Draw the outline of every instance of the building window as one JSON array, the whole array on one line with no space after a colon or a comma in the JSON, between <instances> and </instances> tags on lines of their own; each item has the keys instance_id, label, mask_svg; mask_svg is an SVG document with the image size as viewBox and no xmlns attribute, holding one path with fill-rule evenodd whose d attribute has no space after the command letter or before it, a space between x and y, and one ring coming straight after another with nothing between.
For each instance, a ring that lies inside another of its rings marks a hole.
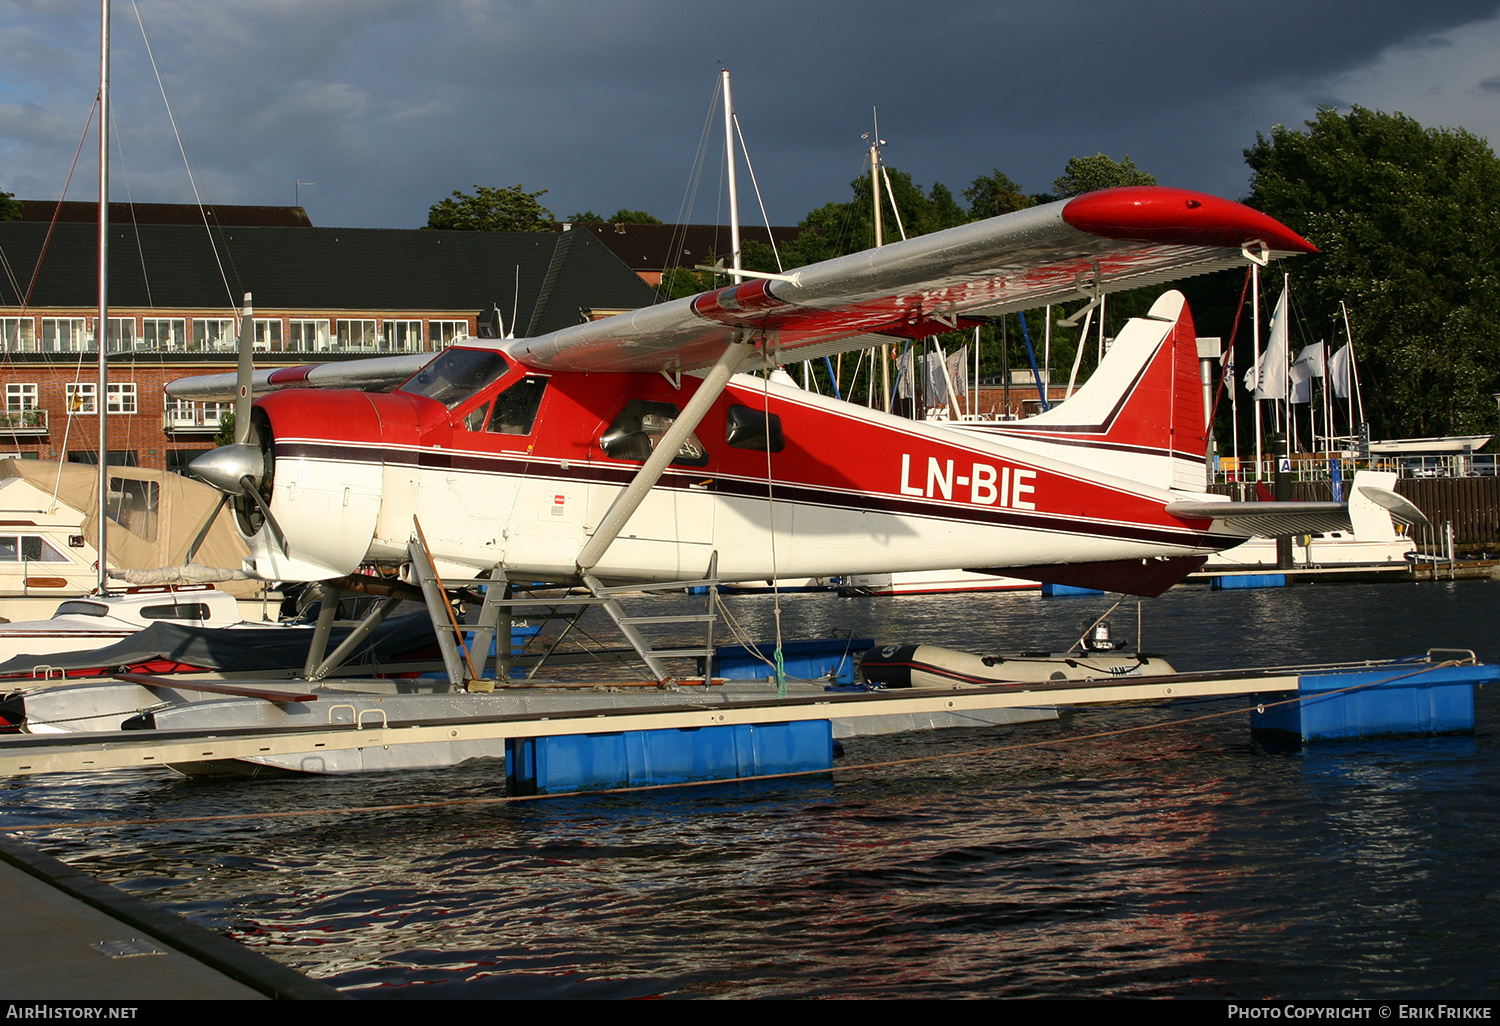
<instances>
[{"instance_id":1,"label":"building window","mask_svg":"<svg viewBox=\"0 0 1500 1026\"><path fill-rule=\"evenodd\" d=\"M45 433L47 426L47 411L39 408L38 384L33 383L7 383L5 387L5 410L0 415L0 429L12 432L31 434Z\"/></svg>"},{"instance_id":2,"label":"building window","mask_svg":"<svg viewBox=\"0 0 1500 1026\"><path fill-rule=\"evenodd\" d=\"M432 345L433 349L441 349L468 338L468 322L464 320L434 320L429 322Z\"/></svg>"},{"instance_id":3,"label":"building window","mask_svg":"<svg viewBox=\"0 0 1500 1026\"><path fill-rule=\"evenodd\" d=\"M179 318L144 318L142 324L142 344L144 348L164 350L182 350L186 348L186 320Z\"/></svg>"},{"instance_id":4,"label":"building window","mask_svg":"<svg viewBox=\"0 0 1500 1026\"><path fill-rule=\"evenodd\" d=\"M290 320L289 325L290 334L287 351L304 352L325 351L329 348L330 324L329 320Z\"/></svg>"},{"instance_id":5,"label":"building window","mask_svg":"<svg viewBox=\"0 0 1500 1026\"><path fill-rule=\"evenodd\" d=\"M137 450L109 450L106 462L107 466L122 466L135 467L139 465ZM94 466L98 466L98 455L96 450L77 450L67 452L66 457L68 462Z\"/></svg>"},{"instance_id":6,"label":"building window","mask_svg":"<svg viewBox=\"0 0 1500 1026\"><path fill-rule=\"evenodd\" d=\"M7 317L0 319L0 346L6 351L14 352L27 351L36 351L37 347L35 335L34 320L30 318Z\"/></svg>"},{"instance_id":7,"label":"building window","mask_svg":"<svg viewBox=\"0 0 1500 1026\"><path fill-rule=\"evenodd\" d=\"M17 413L36 409L39 404L39 389L36 383L7 383L5 387L6 407L6 412Z\"/></svg>"},{"instance_id":8,"label":"building window","mask_svg":"<svg viewBox=\"0 0 1500 1026\"><path fill-rule=\"evenodd\" d=\"M140 344L136 334L136 323L134 318L109 317L107 324L107 341L109 351L120 352L135 349Z\"/></svg>"},{"instance_id":9,"label":"building window","mask_svg":"<svg viewBox=\"0 0 1500 1026\"><path fill-rule=\"evenodd\" d=\"M232 351L237 349L238 340L235 320L229 319L195 318L193 322L193 349L200 351Z\"/></svg>"},{"instance_id":10,"label":"building window","mask_svg":"<svg viewBox=\"0 0 1500 1026\"><path fill-rule=\"evenodd\" d=\"M384 324L384 349L396 352L418 352L422 350L422 322L418 320L386 320Z\"/></svg>"},{"instance_id":11,"label":"building window","mask_svg":"<svg viewBox=\"0 0 1500 1026\"><path fill-rule=\"evenodd\" d=\"M355 350L374 349L378 343L377 322L372 319L338 319L336 323L336 334L339 350Z\"/></svg>"},{"instance_id":12,"label":"building window","mask_svg":"<svg viewBox=\"0 0 1500 1026\"><path fill-rule=\"evenodd\" d=\"M107 412L111 414L135 414L137 410L137 387L135 383L107 383Z\"/></svg>"},{"instance_id":13,"label":"building window","mask_svg":"<svg viewBox=\"0 0 1500 1026\"><path fill-rule=\"evenodd\" d=\"M281 352L283 347L282 322L278 319L255 319L254 324L254 350L261 352Z\"/></svg>"},{"instance_id":14,"label":"building window","mask_svg":"<svg viewBox=\"0 0 1500 1026\"><path fill-rule=\"evenodd\" d=\"M97 413L96 401L97 387L95 383L85 382L79 383L67 383L65 387L67 412L71 415L88 415Z\"/></svg>"},{"instance_id":15,"label":"building window","mask_svg":"<svg viewBox=\"0 0 1500 1026\"><path fill-rule=\"evenodd\" d=\"M79 352L92 347L85 331L85 318L42 318L42 339L41 350L45 352Z\"/></svg>"}]
</instances>

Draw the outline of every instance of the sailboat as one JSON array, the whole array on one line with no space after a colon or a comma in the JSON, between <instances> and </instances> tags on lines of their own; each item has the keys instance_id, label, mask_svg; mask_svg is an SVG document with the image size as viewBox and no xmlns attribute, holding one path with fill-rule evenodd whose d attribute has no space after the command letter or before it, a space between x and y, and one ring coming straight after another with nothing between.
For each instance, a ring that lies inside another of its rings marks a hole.
<instances>
[{"instance_id":1,"label":"sailboat","mask_svg":"<svg viewBox=\"0 0 1500 1026\"><path fill-rule=\"evenodd\" d=\"M82 465L61 463L54 467L14 460L0 461L0 515L7 525L0 529L0 620L30 621L51 615L59 601L89 594L97 604L118 600L129 605L132 589L111 585L111 553L124 565L139 568L179 566L197 554L219 566L237 567L248 551L229 519L217 507L218 493L205 485L164 471L108 465L108 294L109 248L110 0L101 0L99 173L98 184L98 309L96 322L98 451L94 474ZM222 589L244 601L241 611L246 618L264 615L260 582L243 582Z\"/></svg>"}]
</instances>

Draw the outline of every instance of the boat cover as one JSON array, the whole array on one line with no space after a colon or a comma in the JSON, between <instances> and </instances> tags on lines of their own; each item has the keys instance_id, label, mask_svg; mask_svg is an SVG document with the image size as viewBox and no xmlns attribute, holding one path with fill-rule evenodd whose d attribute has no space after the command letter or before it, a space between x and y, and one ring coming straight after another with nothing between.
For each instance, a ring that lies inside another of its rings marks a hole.
<instances>
[{"instance_id":1,"label":"boat cover","mask_svg":"<svg viewBox=\"0 0 1500 1026\"><path fill-rule=\"evenodd\" d=\"M237 671L280 670L303 667L314 632L312 628L260 627L195 628L162 622L146 628L113 645L79 652L17 657L0 664L0 677L30 677L39 663L67 670L69 676L106 676L127 667L130 672L165 673L189 670ZM437 641L428 615L423 611L390 618L376 628L346 665L348 672L401 674L401 662L438 658ZM332 652L352 628L334 628L327 651Z\"/></svg>"}]
</instances>

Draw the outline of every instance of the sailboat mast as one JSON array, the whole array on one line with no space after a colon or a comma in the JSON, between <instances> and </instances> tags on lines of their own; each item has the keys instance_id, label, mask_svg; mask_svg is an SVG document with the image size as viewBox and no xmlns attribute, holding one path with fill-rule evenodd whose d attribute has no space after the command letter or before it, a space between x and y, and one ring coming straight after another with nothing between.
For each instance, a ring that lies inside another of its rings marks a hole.
<instances>
[{"instance_id":1,"label":"sailboat mast","mask_svg":"<svg viewBox=\"0 0 1500 1026\"><path fill-rule=\"evenodd\" d=\"M722 68L721 74L724 103L725 142L728 169L727 180L730 208L733 280L737 283L744 279L737 272L742 268L742 259L736 173L736 162L734 146L733 111L730 84L730 74L728 68Z\"/></svg>"},{"instance_id":2,"label":"sailboat mast","mask_svg":"<svg viewBox=\"0 0 1500 1026\"><path fill-rule=\"evenodd\" d=\"M99 168L98 241L98 311L95 332L97 352L97 392L95 397L98 422L98 490L99 508L97 549L98 559L98 591L105 592L108 581L107 556L108 449L107 430L108 380L107 376L108 274L109 127L110 119L109 78L111 0L101 0Z\"/></svg>"}]
</instances>

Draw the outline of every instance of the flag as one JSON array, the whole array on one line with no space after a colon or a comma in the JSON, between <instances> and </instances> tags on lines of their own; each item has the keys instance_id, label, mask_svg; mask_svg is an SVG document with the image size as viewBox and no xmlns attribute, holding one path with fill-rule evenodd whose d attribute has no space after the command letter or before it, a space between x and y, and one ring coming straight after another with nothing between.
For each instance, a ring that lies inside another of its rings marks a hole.
<instances>
[{"instance_id":1,"label":"flag","mask_svg":"<svg viewBox=\"0 0 1500 1026\"><path fill-rule=\"evenodd\" d=\"M947 389L943 374L944 357L941 351L927 353L925 361L925 382L924 389L929 407L946 405L948 400Z\"/></svg>"},{"instance_id":2,"label":"flag","mask_svg":"<svg viewBox=\"0 0 1500 1026\"><path fill-rule=\"evenodd\" d=\"M1350 353L1349 346L1345 345L1335 352L1328 362L1328 376L1331 382L1334 394L1337 398L1348 398L1350 392L1349 381L1349 373Z\"/></svg>"},{"instance_id":3,"label":"flag","mask_svg":"<svg viewBox=\"0 0 1500 1026\"><path fill-rule=\"evenodd\" d=\"M968 362L967 345L960 348L947 358L947 367L956 395L964 396L968 395Z\"/></svg>"},{"instance_id":4,"label":"flag","mask_svg":"<svg viewBox=\"0 0 1500 1026\"><path fill-rule=\"evenodd\" d=\"M1311 382L1314 377L1323 377L1323 344L1320 342L1304 347L1290 368L1290 377L1292 385L1291 403L1309 403L1311 399Z\"/></svg>"},{"instance_id":5,"label":"flag","mask_svg":"<svg viewBox=\"0 0 1500 1026\"><path fill-rule=\"evenodd\" d=\"M912 378L913 370L911 349L909 345L897 358L897 397L902 398L910 398L912 394Z\"/></svg>"},{"instance_id":6,"label":"flag","mask_svg":"<svg viewBox=\"0 0 1500 1026\"><path fill-rule=\"evenodd\" d=\"M1254 384L1250 379L1250 372L1247 372L1246 388L1254 390L1256 399L1276 399L1285 398L1287 394L1288 318L1288 291L1284 290L1277 304L1271 320L1268 345L1260 360Z\"/></svg>"},{"instance_id":7,"label":"flag","mask_svg":"<svg viewBox=\"0 0 1500 1026\"><path fill-rule=\"evenodd\" d=\"M1330 476L1332 491L1332 502L1343 502L1343 481L1339 459L1330 459Z\"/></svg>"}]
</instances>

